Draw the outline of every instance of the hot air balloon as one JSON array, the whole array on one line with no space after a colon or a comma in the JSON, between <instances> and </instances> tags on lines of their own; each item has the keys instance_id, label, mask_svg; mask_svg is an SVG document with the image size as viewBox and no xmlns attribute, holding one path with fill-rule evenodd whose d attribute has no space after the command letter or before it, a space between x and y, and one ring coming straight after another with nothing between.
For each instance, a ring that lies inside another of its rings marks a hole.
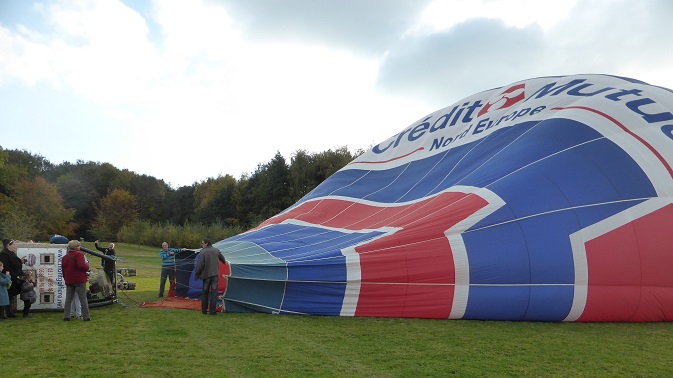
<instances>
[{"instance_id":1,"label":"hot air balloon","mask_svg":"<svg viewBox=\"0 0 673 378\"><path fill-rule=\"evenodd\" d=\"M294 205L245 233L215 243L231 266L223 301L227 311L319 315L527 321L601 321L638 322L673 321L673 92L629 78L605 75L577 75L533 78L475 94L424 117L366 152L329 178Z\"/></svg>"}]
</instances>

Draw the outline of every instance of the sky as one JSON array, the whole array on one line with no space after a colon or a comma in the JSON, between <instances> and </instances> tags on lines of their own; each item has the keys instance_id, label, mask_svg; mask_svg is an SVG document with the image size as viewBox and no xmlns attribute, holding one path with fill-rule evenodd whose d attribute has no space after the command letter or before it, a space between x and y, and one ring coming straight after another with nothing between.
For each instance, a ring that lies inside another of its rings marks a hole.
<instances>
[{"instance_id":1,"label":"sky","mask_svg":"<svg viewBox=\"0 0 673 378\"><path fill-rule=\"evenodd\" d=\"M249 174L280 152L289 164L295 152L317 153L342 147L367 150L429 114L472 94L533 77L593 73L624 76L673 89L673 1L667 0L125 0L0 0L0 147L37 153L53 163L95 161L162 179L175 188L228 174L236 178Z\"/></svg>"}]
</instances>

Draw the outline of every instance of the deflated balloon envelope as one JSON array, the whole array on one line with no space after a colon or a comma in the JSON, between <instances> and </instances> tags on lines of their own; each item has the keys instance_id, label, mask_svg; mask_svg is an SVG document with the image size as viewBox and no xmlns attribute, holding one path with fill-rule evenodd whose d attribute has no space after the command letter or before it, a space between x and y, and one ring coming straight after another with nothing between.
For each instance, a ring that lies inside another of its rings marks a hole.
<instances>
[{"instance_id":1,"label":"deflated balloon envelope","mask_svg":"<svg viewBox=\"0 0 673 378\"><path fill-rule=\"evenodd\" d=\"M216 243L232 267L224 299L227 311L323 315L540 321L673 321L673 92L632 79L603 75L578 75L529 79L473 95L424 117L379 144L330 177L296 204L250 231Z\"/></svg>"}]
</instances>

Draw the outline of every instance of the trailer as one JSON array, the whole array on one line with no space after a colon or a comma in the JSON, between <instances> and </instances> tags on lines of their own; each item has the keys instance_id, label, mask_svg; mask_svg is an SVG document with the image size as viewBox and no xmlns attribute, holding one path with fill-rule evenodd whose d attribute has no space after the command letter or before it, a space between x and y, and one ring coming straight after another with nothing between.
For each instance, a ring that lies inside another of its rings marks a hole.
<instances>
[{"instance_id":1,"label":"trailer","mask_svg":"<svg viewBox=\"0 0 673 378\"><path fill-rule=\"evenodd\" d=\"M67 252L67 244L27 243L17 243L17 255L23 262L23 272L32 271L36 281L36 288L37 298L35 303L31 305L31 311L64 311L66 288L62 273L61 261ZM126 281L119 272L113 278L115 282L110 282L110 280L100 267L92 270L88 273L88 285L87 296L89 307L95 307L107 305L117 302L117 289L131 290L135 289L135 283ZM122 260L114 256L109 256L81 247L81 251L88 255L117 262ZM23 301L17 301L17 310L23 310ZM118 271L115 263L115 272ZM126 267L126 272L131 271Z\"/></svg>"}]
</instances>

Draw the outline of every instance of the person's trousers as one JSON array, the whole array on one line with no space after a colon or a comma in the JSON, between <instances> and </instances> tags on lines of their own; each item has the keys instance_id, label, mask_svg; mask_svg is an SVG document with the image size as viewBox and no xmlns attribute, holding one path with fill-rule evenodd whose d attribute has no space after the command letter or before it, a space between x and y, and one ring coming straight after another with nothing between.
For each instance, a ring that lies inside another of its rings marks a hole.
<instances>
[{"instance_id":1,"label":"person's trousers","mask_svg":"<svg viewBox=\"0 0 673 378\"><path fill-rule=\"evenodd\" d=\"M207 277L203 281L202 306L202 313L208 312L208 307L210 303L210 314L216 314L217 310L218 279L217 274L216 276Z\"/></svg>"},{"instance_id":2,"label":"person's trousers","mask_svg":"<svg viewBox=\"0 0 673 378\"><path fill-rule=\"evenodd\" d=\"M78 283L80 284L66 285L66 299L64 309L64 318L69 319L71 315L72 303L76 294L79 299L82 310L82 315L85 320L90 318L87 298L86 295L86 283Z\"/></svg>"},{"instance_id":3,"label":"person's trousers","mask_svg":"<svg viewBox=\"0 0 673 378\"><path fill-rule=\"evenodd\" d=\"M10 304L8 307L8 311L7 315L10 316L14 317L15 315L15 311L17 308L17 302L18 294L13 294L13 296L10 292Z\"/></svg>"},{"instance_id":4,"label":"person's trousers","mask_svg":"<svg viewBox=\"0 0 673 378\"><path fill-rule=\"evenodd\" d=\"M170 283L174 281L175 279L175 269L173 266L165 267L162 266L161 272L160 285L159 292L159 296L163 296L164 294L166 280L168 277L169 281L169 286L170 288Z\"/></svg>"},{"instance_id":5,"label":"person's trousers","mask_svg":"<svg viewBox=\"0 0 673 378\"><path fill-rule=\"evenodd\" d=\"M78 317L76 318L82 317L82 307L78 296L74 296L72 303L71 310L70 315L71 313L71 317Z\"/></svg>"}]
</instances>

